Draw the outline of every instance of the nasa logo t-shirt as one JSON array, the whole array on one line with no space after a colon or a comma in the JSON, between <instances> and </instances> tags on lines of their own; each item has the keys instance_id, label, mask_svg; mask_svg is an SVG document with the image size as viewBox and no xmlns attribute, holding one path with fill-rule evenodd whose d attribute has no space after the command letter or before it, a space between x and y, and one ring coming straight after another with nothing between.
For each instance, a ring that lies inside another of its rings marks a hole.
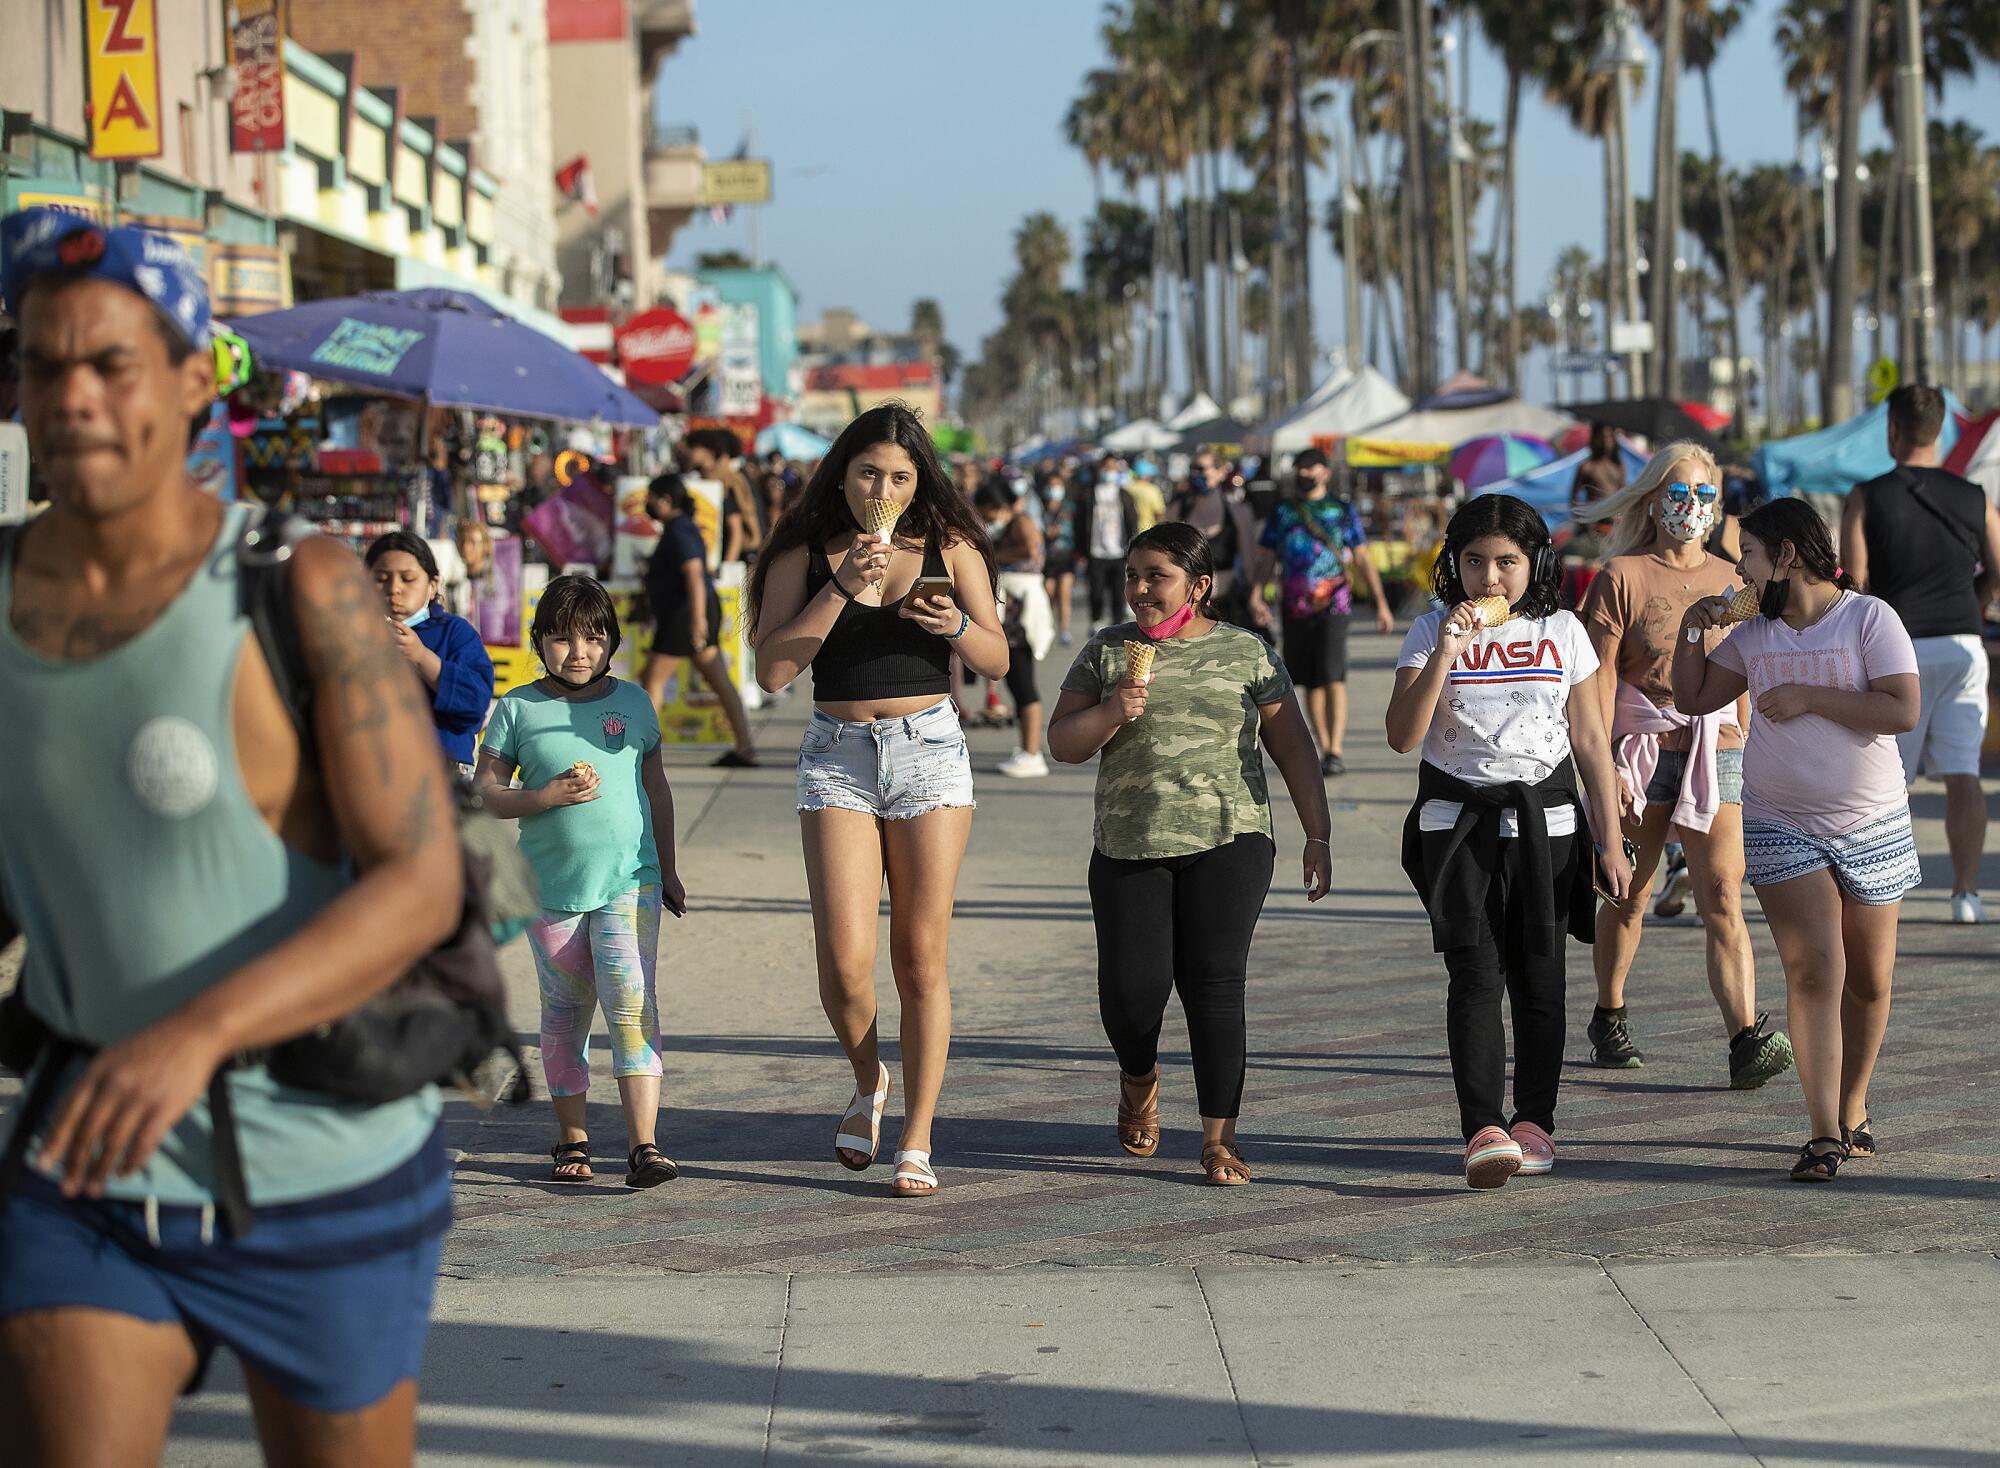
<instances>
[{"instance_id":1,"label":"nasa logo t-shirt","mask_svg":"<svg viewBox=\"0 0 2000 1468\"><path fill-rule=\"evenodd\" d=\"M1540 783L1569 758L1571 751L1567 706L1570 689L1596 671L1600 664L1580 622L1571 612L1560 610L1543 619L1516 618L1496 628L1482 630L1465 644L1449 673L1423 747L1424 759L1469 784ZM1405 638L1397 667L1424 668L1434 652L1444 611L1434 611L1418 617ZM1419 821L1422 830L1451 829L1461 809L1457 802L1427 801ZM1565 806L1548 811L1548 831L1553 836L1575 831L1575 808ZM1502 835L1518 834L1518 821L1512 812L1502 812Z\"/></svg>"}]
</instances>

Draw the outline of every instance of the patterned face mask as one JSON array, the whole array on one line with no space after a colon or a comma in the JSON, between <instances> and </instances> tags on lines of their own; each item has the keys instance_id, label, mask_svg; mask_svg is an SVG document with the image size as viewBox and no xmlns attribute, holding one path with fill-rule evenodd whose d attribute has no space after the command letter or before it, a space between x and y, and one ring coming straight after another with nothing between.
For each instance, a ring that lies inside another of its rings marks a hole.
<instances>
[{"instance_id":1,"label":"patterned face mask","mask_svg":"<svg viewBox=\"0 0 2000 1468\"><path fill-rule=\"evenodd\" d=\"M1658 518L1661 527L1670 537L1683 542L1703 542L1713 532L1720 518L1719 493L1714 485L1674 483L1668 485L1659 503Z\"/></svg>"}]
</instances>

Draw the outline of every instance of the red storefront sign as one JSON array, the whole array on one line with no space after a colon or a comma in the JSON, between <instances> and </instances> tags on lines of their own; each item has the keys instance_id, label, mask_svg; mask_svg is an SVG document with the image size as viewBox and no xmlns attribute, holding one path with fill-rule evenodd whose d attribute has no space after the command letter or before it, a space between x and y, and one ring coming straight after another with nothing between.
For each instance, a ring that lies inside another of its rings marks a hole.
<instances>
[{"instance_id":1,"label":"red storefront sign","mask_svg":"<svg viewBox=\"0 0 2000 1468\"><path fill-rule=\"evenodd\" d=\"M282 152L286 143L283 52L284 36L283 0L238 0L236 21L230 33L230 58L235 71L236 88L231 100L231 151L239 153Z\"/></svg>"},{"instance_id":2,"label":"red storefront sign","mask_svg":"<svg viewBox=\"0 0 2000 1468\"><path fill-rule=\"evenodd\" d=\"M684 316L668 307L654 307L631 318L615 331L619 363L629 383L659 387L679 380L687 373L694 359L696 340L693 326Z\"/></svg>"}]
</instances>

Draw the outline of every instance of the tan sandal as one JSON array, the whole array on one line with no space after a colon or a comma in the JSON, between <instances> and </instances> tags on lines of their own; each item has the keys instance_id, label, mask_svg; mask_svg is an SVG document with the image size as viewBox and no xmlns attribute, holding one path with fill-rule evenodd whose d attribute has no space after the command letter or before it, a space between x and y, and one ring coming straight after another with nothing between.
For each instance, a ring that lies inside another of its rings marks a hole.
<instances>
[{"instance_id":1,"label":"tan sandal","mask_svg":"<svg viewBox=\"0 0 2000 1468\"><path fill-rule=\"evenodd\" d=\"M1119 1144L1130 1154L1137 1157L1151 1157L1157 1150L1160 1139L1159 1108L1159 1070L1156 1064L1149 1076L1135 1079L1120 1072L1120 1099L1117 1111L1117 1128Z\"/></svg>"},{"instance_id":2,"label":"tan sandal","mask_svg":"<svg viewBox=\"0 0 2000 1468\"><path fill-rule=\"evenodd\" d=\"M1204 1146L1202 1153L1202 1166L1210 1186L1240 1186L1252 1181L1252 1171L1232 1142L1214 1142Z\"/></svg>"}]
</instances>

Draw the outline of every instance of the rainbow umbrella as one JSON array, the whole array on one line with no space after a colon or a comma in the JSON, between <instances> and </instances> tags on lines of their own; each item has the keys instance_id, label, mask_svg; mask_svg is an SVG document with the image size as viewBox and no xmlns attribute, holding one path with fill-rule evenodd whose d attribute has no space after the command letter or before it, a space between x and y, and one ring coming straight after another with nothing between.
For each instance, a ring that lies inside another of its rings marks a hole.
<instances>
[{"instance_id":1,"label":"rainbow umbrella","mask_svg":"<svg viewBox=\"0 0 2000 1468\"><path fill-rule=\"evenodd\" d=\"M1556 460L1557 454L1553 446L1543 439L1529 435L1501 434L1470 439L1454 449L1448 462L1449 475L1474 491L1493 483L1516 476Z\"/></svg>"}]
</instances>

